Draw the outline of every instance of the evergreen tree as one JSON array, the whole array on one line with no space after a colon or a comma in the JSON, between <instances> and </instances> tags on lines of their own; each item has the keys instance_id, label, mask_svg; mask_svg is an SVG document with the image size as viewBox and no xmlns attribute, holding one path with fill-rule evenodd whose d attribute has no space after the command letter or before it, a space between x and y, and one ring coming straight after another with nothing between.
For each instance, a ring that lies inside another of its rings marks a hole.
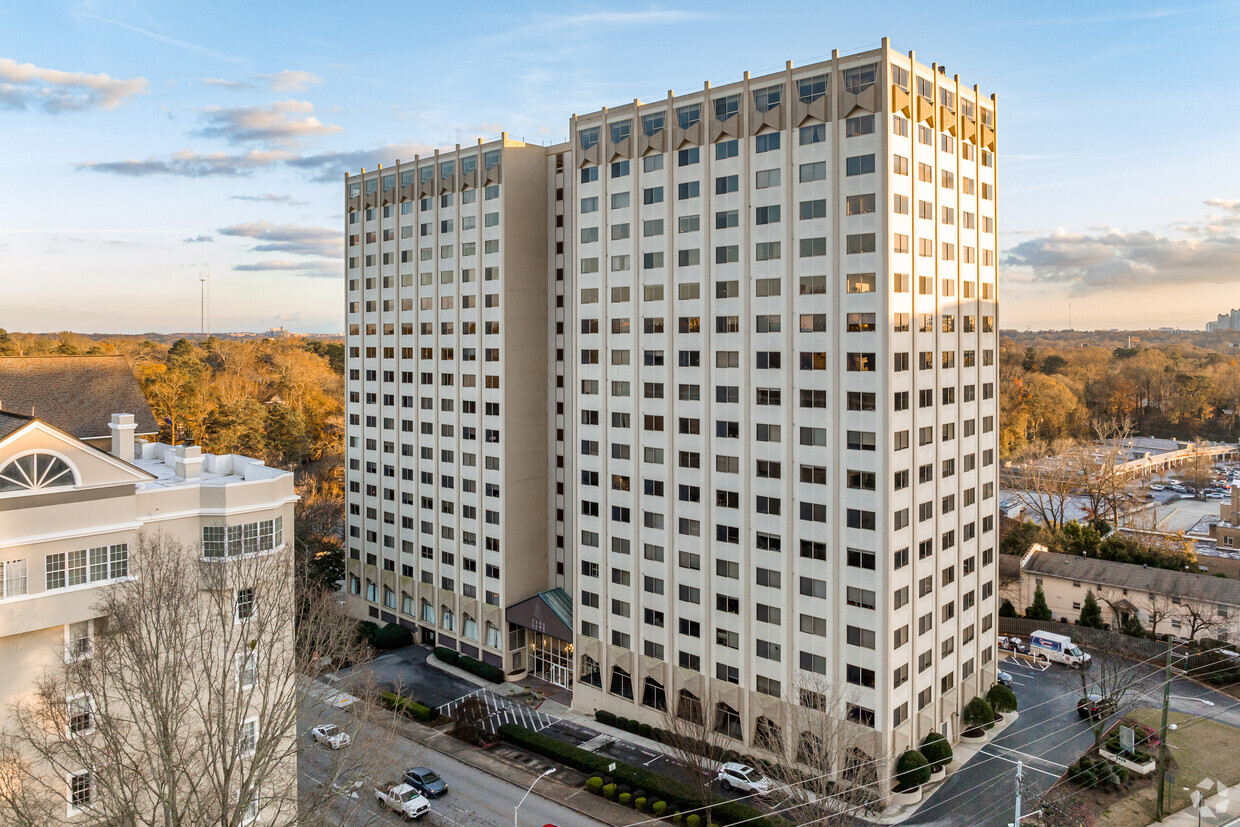
<instances>
[{"instance_id":1,"label":"evergreen tree","mask_svg":"<svg viewBox=\"0 0 1240 827\"><path fill-rule=\"evenodd\" d=\"M1004 598L1002 601L999 610L999 617L1017 617L1018 615L1015 608L1009 599Z\"/></svg>"},{"instance_id":2,"label":"evergreen tree","mask_svg":"<svg viewBox=\"0 0 1240 827\"><path fill-rule=\"evenodd\" d=\"M1035 590L1033 601L1031 605L1026 608L1025 614L1026 618L1035 620L1048 621L1052 621L1052 614L1047 603L1045 595L1041 585L1038 585Z\"/></svg>"},{"instance_id":3,"label":"evergreen tree","mask_svg":"<svg viewBox=\"0 0 1240 827\"><path fill-rule=\"evenodd\" d=\"M1105 628L1105 625L1100 607L1091 590L1088 590L1082 606L1079 618L1079 625L1090 628L1101 629Z\"/></svg>"}]
</instances>

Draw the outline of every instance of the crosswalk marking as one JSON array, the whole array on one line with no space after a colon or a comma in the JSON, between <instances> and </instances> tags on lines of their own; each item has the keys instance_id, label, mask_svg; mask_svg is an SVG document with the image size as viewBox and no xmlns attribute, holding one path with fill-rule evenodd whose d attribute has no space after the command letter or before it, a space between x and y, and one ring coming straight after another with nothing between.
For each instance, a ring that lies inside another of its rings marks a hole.
<instances>
[{"instance_id":1,"label":"crosswalk marking","mask_svg":"<svg viewBox=\"0 0 1240 827\"><path fill-rule=\"evenodd\" d=\"M513 723L536 733L559 722L558 718L523 705L514 704L484 688L480 688L440 706L437 710L447 717L452 717L464 702L472 698L482 701L489 713L480 723L480 727L494 734L504 723Z\"/></svg>"}]
</instances>

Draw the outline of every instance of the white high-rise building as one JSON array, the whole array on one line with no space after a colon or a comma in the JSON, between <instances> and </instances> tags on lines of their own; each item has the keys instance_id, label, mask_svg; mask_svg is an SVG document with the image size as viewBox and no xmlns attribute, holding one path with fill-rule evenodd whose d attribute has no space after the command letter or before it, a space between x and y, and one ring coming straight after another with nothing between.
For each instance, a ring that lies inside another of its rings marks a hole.
<instances>
[{"instance_id":1,"label":"white high-rise building","mask_svg":"<svg viewBox=\"0 0 1240 827\"><path fill-rule=\"evenodd\" d=\"M546 224L541 313L545 342L529 352L545 366L545 554L546 604L571 597L571 611L559 606L559 651L571 660L574 704L658 724L665 710L705 697L718 705L709 713L743 750L752 749L757 728L797 743L788 705L817 702L801 689L824 681L848 690L847 716L866 737L869 757L879 763L936 730L957 737L963 706L992 686L995 674L998 371L995 98L884 44L880 48L766 76L572 117L570 143L541 150L545 186L527 205ZM383 310L363 316L372 268L350 259L350 322L351 370L382 372L382 359L361 354L366 334L382 349L399 325L382 334ZM374 494L350 493L351 521L376 520L359 545L379 565L383 482L373 455ZM422 501L394 509L417 519L444 496L423 484ZM350 428L350 461L371 449L356 422ZM467 443L433 430L436 448L465 452ZM401 564L420 566L416 523ZM372 592L371 611L398 615ZM367 195L379 210L383 172ZM351 373L350 392L370 390ZM419 340L421 358L441 357Z\"/></svg>"}]
</instances>

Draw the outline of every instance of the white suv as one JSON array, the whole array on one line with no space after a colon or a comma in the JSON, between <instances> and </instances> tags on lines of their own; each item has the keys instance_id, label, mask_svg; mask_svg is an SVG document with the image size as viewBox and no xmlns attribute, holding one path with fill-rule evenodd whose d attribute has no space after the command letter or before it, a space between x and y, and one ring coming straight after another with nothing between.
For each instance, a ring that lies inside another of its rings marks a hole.
<instances>
[{"instance_id":1,"label":"white suv","mask_svg":"<svg viewBox=\"0 0 1240 827\"><path fill-rule=\"evenodd\" d=\"M731 762L721 765L716 778L725 790L736 790L746 793L765 795L771 792L773 787L772 783L757 770L741 763Z\"/></svg>"}]
</instances>

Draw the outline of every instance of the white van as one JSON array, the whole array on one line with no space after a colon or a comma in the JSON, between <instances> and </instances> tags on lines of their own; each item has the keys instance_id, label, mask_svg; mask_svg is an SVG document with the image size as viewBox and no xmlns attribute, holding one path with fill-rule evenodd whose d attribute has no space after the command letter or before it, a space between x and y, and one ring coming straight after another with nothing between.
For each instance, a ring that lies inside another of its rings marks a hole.
<instances>
[{"instance_id":1,"label":"white van","mask_svg":"<svg viewBox=\"0 0 1240 827\"><path fill-rule=\"evenodd\" d=\"M1045 660L1062 663L1072 666L1078 666L1087 667L1091 658L1089 654L1083 652L1068 636L1042 631L1035 631L1029 638L1029 653L1039 660Z\"/></svg>"}]
</instances>

